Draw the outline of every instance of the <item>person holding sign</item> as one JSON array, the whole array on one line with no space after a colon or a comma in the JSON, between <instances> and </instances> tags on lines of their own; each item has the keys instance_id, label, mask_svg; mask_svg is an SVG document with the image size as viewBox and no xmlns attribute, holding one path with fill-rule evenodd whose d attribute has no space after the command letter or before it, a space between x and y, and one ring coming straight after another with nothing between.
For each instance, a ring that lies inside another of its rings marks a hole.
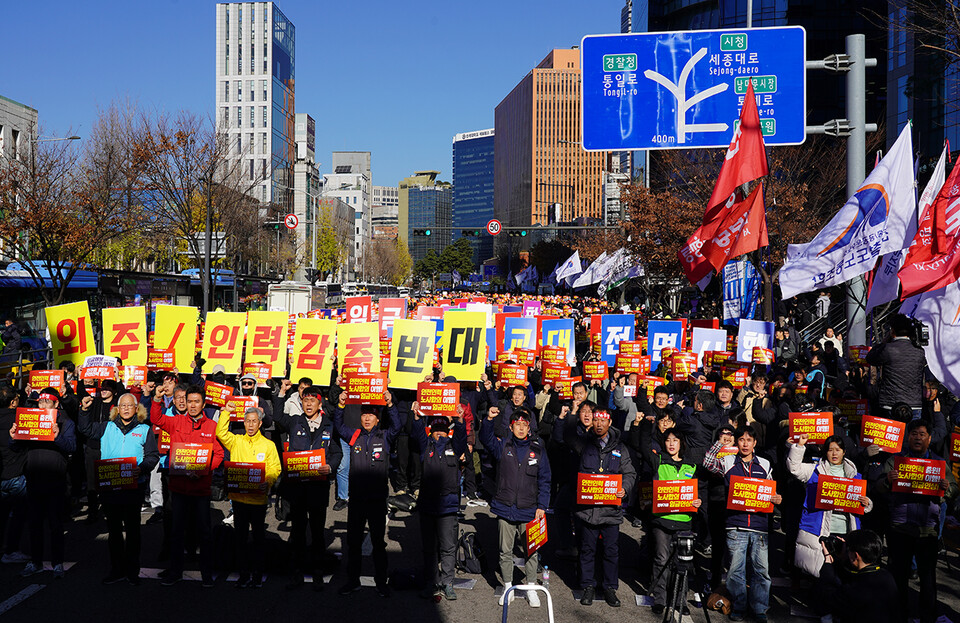
<instances>
[{"instance_id":1,"label":"person holding sign","mask_svg":"<svg viewBox=\"0 0 960 623\"><path fill-rule=\"evenodd\" d=\"M295 589L303 584L305 572L313 575L314 591L322 591L323 581L320 573L326 549L324 530L331 485L329 475L339 467L342 457L341 445L333 439L333 419L322 409L322 393L320 387L311 385L302 390L300 397L300 413L289 414L275 404L274 420L279 429L289 435L289 453L323 451L324 462L317 471L326 478L306 481L284 478L283 495L290 503L291 525L290 541L294 563L294 573L288 588ZM312 541L308 550L306 540L306 532L309 524ZM286 392L282 391L278 400L282 400Z\"/></svg>"},{"instance_id":2,"label":"person holding sign","mask_svg":"<svg viewBox=\"0 0 960 623\"><path fill-rule=\"evenodd\" d=\"M518 539L525 544L527 523L545 516L545 511L549 504L551 474L549 461L542 443L537 439L531 437L531 422L535 417L526 407L519 406L513 410L510 419L510 436L502 438L495 434L497 415L491 412L480 428L481 441L498 465L496 493L490 504L491 509L498 518L500 572L503 583L503 593L499 605L503 605L506 592L513 584L514 565L513 560L514 549ZM537 580L538 557L527 556L524 563L525 583L534 585ZM531 607L539 607L540 601L535 592L531 591L525 595ZM511 592L507 600L512 600L516 593Z\"/></svg>"},{"instance_id":3,"label":"person holding sign","mask_svg":"<svg viewBox=\"0 0 960 623\"><path fill-rule=\"evenodd\" d=\"M147 410L131 392L121 395L106 422L92 421L91 416L95 400L90 396L85 396L81 401L78 423L79 432L90 440L97 440L101 462L131 457L137 461L133 472L137 478L136 488L121 490L100 489L101 497L108 525L108 542L111 565L110 572L103 580L103 584L112 584L126 580L133 585L139 584L140 562L140 519L141 505L150 473L160 460L153 429L146 422L148 415Z\"/></svg>"},{"instance_id":4,"label":"person holding sign","mask_svg":"<svg viewBox=\"0 0 960 623\"><path fill-rule=\"evenodd\" d=\"M171 444L212 444L212 452L208 468L202 476L193 471L189 474L169 474L170 505L172 517L170 562L167 570L162 573L161 585L170 586L182 580L184 557L184 540L187 522L192 523L196 528L199 545L202 586L213 587L213 559L212 555L210 505L212 476L211 472L220 466L224 458L223 448L216 440L216 423L204 415L205 392L200 386L191 386L185 390L186 414L180 414L175 411L168 415L159 415L163 402L163 396L155 395L150 414L159 413L150 420L160 431L169 434Z\"/></svg>"},{"instance_id":5,"label":"person holding sign","mask_svg":"<svg viewBox=\"0 0 960 623\"><path fill-rule=\"evenodd\" d=\"M593 505L577 504L576 516L580 523L580 577L583 589L581 604L587 606L592 605L596 590L595 563L597 548L602 539L604 564L602 585L605 601L612 607L620 607L620 601L617 596L619 563L619 525L623 520L623 509L621 503ZM611 426L610 413L598 409L593 415L591 426L582 430L577 426L566 426L564 433L564 442L579 455L579 474L618 474L622 477L620 488L615 492L618 503L635 484L636 474L628 450L619 431Z\"/></svg>"},{"instance_id":6,"label":"person holding sign","mask_svg":"<svg viewBox=\"0 0 960 623\"><path fill-rule=\"evenodd\" d=\"M891 456L884 467L888 487L893 490L890 496L890 523L887 540L890 565L900 593L902 619L907 619L911 562L915 556L920 586L920 623L932 623L936 620L937 597L936 569L938 554L938 538L941 520L940 506L957 495L958 489L951 470L947 469L944 460L930 451L931 426L926 420L918 419L909 422L906 429L907 438L904 450L900 454ZM900 473L903 468L918 468L920 478L911 478L905 492L895 485L904 479ZM937 484L935 489L918 491L910 489L916 481ZM939 479L931 479L939 466ZM915 459L926 461L926 465Z\"/></svg>"},{"instance_id":7,"label":"person holding sign","mask_svg":"<svg viewBox=\"0 0 960 623\"><path fill-rule=\"evenodd\" d=\"M423 552L425 587L420 596L427 598L440 594L448 600L455 600L457 596L452 585L455 576L458 523L457 513L460 505L460 457L467 453L467 431L463 420L464 406L458 405L458 416L449 418L443 416L429 417L429 433L426 427L426 419L419 416L419 404L415 402L412 406L414 417L412 436L418 443L423 467L417 505L420 517L420 530Z\"/></svg>"},{"instance_id":8,"label":"person holding sign","mask_svg":"<svg viewBox=\"0 0 960 623\"><path fill-rule=\"evenodd\" d=\"M835 435L828 437L823 444L823 457L816 463L803 463L804 453L810 435L802 434L796 444L789 444L787 467L790 473L807 487L800 522L794 562L795 566L813 577L818 577L824 560L819 538L834 535L844 535L860 528L859 514L870 512L873 506L872 501L862 494L855 502L860 506L860 511L822 510L817 503L820 493L819 482L823 476L864 481L855 464L845 457L845 444L842 437Z\"/></svg>"},{"instance_id":9,"label":"person holding sign","mask_svg":"<svg viewBox=\"0 0 960 623\"><path fill-rule=\"evenodd\" d=\"M16 423L10 428L11 448L15 451L27 451L24 473L26 480L28 519L30 530L31 559L20 573L23 578L41 573L43 569L44 539L43 534L44 522L49 527L51 542L51 560L54 578L63 577L64 535L61 516L66 489L66 475L69 454L76 450L76 440L75 425L60 408L60 396L57 390L48 387L41 390L37 400L38 408L57 410L56 418L52 426L53 441L23 441L15 439Z\"/></svg>"},{"instance_id":10,"label":"person holding sign","mask_svg":"<svg viewBox=\"0 0 960 623\"><path fill-rule=\"evenodd\" d=\"M674 537L677 533L692 530L692 512L665 512L657 510L657 493L659 488L656 481L654 487L654 517L651 523L654 549L652 578L654 582L650 592L654 600L653 614L658 616L662 614L666 606L669 575L666 570L673 547ZM662 452L655 452L652 443L652 426L647 422L641 425L640 446L644 459L654 466L654 480L659 482L689 480L695 485L698 478L697 472L703 470L694 463L684 462L681 455L686 446L682 434L673 428L667 429L663 435ZM699 509L702 503L697 487L697 496L688 503L694 509ZM682 586L679 591L685 596L687 592L687 586ZM681 498L679 490L673 497ZM705 479L705 475L700 474L698 479Z\"/></svg>"},{"instance_id":11,"label":"person holding sign","mask_svg":"<svg viewBox=\"0 0 960 623\"><path fill-rule=\"evenodd\" d=\"M753 511L745 509L732 509L728 508L726 522L727 546L731 559L726 586L733 599L733 611L730 616L731 621L742 621L748 605L754 614L754 620L758 623L766 623L771 581L768 568L768 542L769 522L767 513ZM736 431L737 454L719 458L716 443L706 454L703 466L715 474L723 474L727 488L731 492L731 479L735 476L757 479L773 480L770 461L755 454L756 434L751 426L746 426ZM746 575L748 555L750 559L752 570L748 600ZM782 497L774 492L769 498L768 502L776 506L782 502Z\"/></svg>"},{"instance_id":12,"label":"person holding sign","mask_svg":"<svg viewBox=\"0 0 960 623\"><path fill-rule=\"evenodd\" d=\"M361 404L360 429L346 425L344 419L347 391L340 391L334 411L334 427L341 439L347 442L351 452L349 478L349 487L352 493L348 507L347 543L348 551L347 570L348 580L338 591L343 596L361 589L360 578L364 527L368 525L373 548L374 576L377 592L383 597L389 597L391 592L387 584L387 561L385 537L390 451L404 423L394 402L392 393L388 390L383 393L384 406ZM388 429L380 428L382 410L386 410ZM342 385L343 379L338 377L337 386Z\"/></svg>"},{"instance_id":13,"label":"person holding sign","mask_svg":"<svg viewBox=\"0 0 960 623\"><path fill-rule=\"evenodd\" d=\"M264 417L263 411L258 406L245 409L243 424L245 433L237 435L228 431L233 407L229 403L220 413L216 428L217 439L229 453L232 462L262 464L264 468L260 492L231 492L229 496L233 507L237 556L240 576L236 588L258 588L262 587L264 560L265 521L269 490L282 472L276 445L260 433ZM248 530L252 536L252 548L248 548L246 543Z\"/></svg>"}]
</instances>

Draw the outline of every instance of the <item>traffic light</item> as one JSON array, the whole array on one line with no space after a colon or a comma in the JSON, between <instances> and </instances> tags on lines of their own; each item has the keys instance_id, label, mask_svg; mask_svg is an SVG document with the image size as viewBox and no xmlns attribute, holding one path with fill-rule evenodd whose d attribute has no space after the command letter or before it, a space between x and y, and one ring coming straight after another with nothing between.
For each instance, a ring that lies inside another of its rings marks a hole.
<instances>
[{"instance_id":1,"label":"traffic light","mask_svg":"<svg viewBox=\"0 0 960 623\"><path fill-rule=\"evenodd\" d=\"M482 230L476 229L465 229L461 231L461 235L465 237L480 237L482 233Z\"/></svg>"},{"instance_id":2,"label":"traffic light","mask_svg":"<svg viewBox=\"0 0 960 623\"><path fill-rule=\"evenodd\" d=\"M431 229L414 229L413 232L414 235L431 236L432 232Z\"/></svg>"},{"instance_id":3,"label":"traffic light","mask_svg":"<svg viewBox=\"0 0 960 623\"><path fill-rule=\"evenodd\" d=\"M527 230L513 230L509 232L509 236L514 237L526 237L527 235Z\"/></svg>"}]
</instances>

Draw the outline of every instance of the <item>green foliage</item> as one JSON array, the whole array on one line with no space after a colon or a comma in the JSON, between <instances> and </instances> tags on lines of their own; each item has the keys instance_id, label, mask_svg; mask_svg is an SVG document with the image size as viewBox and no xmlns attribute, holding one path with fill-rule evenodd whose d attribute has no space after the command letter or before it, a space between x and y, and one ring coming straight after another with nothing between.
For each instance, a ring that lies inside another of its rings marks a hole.
<instances>
[{"instance_id":1,"label":"green foliage","mask_svg":"<svg viewBox=\"0 0 960 623\"><path fill-rule=\"evenodd\" d=\"M565 261L573 254L573 250L561 241L557 240L541 241L532 247L530 253L530 262L535 265L540 274L544 276L551 274L555 267Z\"/></svg>"},{"instance_id":2,"label":"green foliage","mask_svg":"<svg viewBox=\"0 0 960 623\"><path fill-rule=\"evenodd\" d=\"M429 249L424 257L416 262L414 266L414 275L420 279L432 279L436 273L443 272L440 268L440 257L433 249Z\"/></svg>"},{"instance_id":3,"label":"green foliage","mask_svg":"<svg viewBox=\"0 0 960 623\"><path fill-rule=\"evenodd\" d=\"M458 271L463 277L474 271L473 256L473 250L469 240L461 237L455 242L445 248L439 258L440 272L449 272Z\"/></svg>"}]
</instances>

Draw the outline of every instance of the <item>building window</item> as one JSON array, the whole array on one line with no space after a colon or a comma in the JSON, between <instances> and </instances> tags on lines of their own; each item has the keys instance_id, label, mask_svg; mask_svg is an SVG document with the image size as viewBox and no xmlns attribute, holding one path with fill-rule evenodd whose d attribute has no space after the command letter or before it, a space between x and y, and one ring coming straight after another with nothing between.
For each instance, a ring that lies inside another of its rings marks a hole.
<instances>
[{"instance_id":1,"label":"building window","mask_svg":"<svg viewBox=\"0 0 960 623\"><path fill-rule=\"evenodd\" d=\"M267 107L265 106L261 106L262 118L262 127L265 128L267 127Z\"/></svg>"},{"instance_id":2,"label":"building window","mask_svg":"<svg viewBox=\"0 0 960 623\"><path fill-rule=\"evenodd\" d=\"M236 152L238 155L242 154L242 146L241 135L237 134L236 148Z\"/></svg>"},{"instance_id":3,"label":"building window","mask_svg":"<svg viewBox=\"0 0 960 623\"><path fill-rule=\"evenodd\" d=\"M241 128L242 126L242 107L238 106L236 110L237 110L237 128Z\"/></svg>"},{"instance_id":4,"label":"building window","mask_svg":"<svg viewBox=\"0 0 960 623\"><path fill-rule=\"evenodd\" d=\"M265 159L261 159L262 176L265 180L267 176L267 160Z\"/></svg>"},{"instance_id":5,"label":"building window","mask_svg":"<svg viewBox=\"0 0 960 623\"><path fill-rule=\"evenodd\" d=\"M254 160L250 158L249 163L249 177L250 181L254 181Z\"/></svg>"},{"instance_id":6,"label":"building window","mask_svg":"<svg viewBox=\"0 0 960 623\"><path fill-rule=\"evenodd\" d=\"M223 107L221 110L221 123L229 127L229 107Z\"/></svg>"},{"instance_id":7,"label":"building window","mask_svg":"<svg viewBox=\"0 0 960 623\"><path fill-rule=\"evenodd\" d=\"M251 128L255 127L255 107L250 105L249 109L250 121L250 126Z\"/></svg>"},{"instance_id":8,"label":"building window","mask_svg":"<svg viewBox=\"0 0 960 623\"><path fill-rule=\"evenodd\" d=\"M253 133L249 133L248 136L248 148L251 154L254 152L255 148L254 135Z\"/></svg>"},{"instance_id":9,"label":"building window","mask_svg":"<svg viewBox=\"0 0 960 623\"><path fill-rule=\"evenodd\" d=\"M267 88L267 81L265 80L261 80L262 100L263 101L267 101L267 95L268 97Z\"/></svg>"},{"instance_id":10,"label":"building window","mask_svg":"<svg viewBox=\"0 0 960 623\"><path fill-rule=\"evenodd\" d=\"M242 6L238 6L238 26L242 25Z\"/></svg>"},{"instance_id":11,"label":"building window","mask_svg":"<svg viewBox=\"0 0 960 623\"><path fill-rule=\"evenodd\" d=\"M267 134L262 132L261 137L261 153L267 154Z\"/></svg>"},{"instance_id":12,"label":"building window","mask_svg":"<svg viewBox=\"0 0 960 623\"><path fill-rule=\"evenodd\" d=\"M225 8L225 25L226 37L229 38L230 28L230 15L229 8Z\"/></svg>"},{"instance_id":13,"label":"building window","mask_svg":"<svg viewBox=\"0 0 960 623\"><path fill-rule=\"evenodd\" d=\"M238 80L236 81L235 81L237 92L237 102L242 102L242 81Z\"/></svg>"},{"instance_id":14,"label":"building window","mask_svg":"<svg viewBox=\"0 0 960 623\"><path fill-rule=\"evenodd\" d=\"M225 56L224 69L224 74L227 75L229 74L230 59L229 50L229 44L226 44Z\"/></svg>"},{"instance_id":15,"label":"building window","mask_svg":"<svg viewBox=\"0 0 960 623\"><path fill-rule=\"evenodd\" d=\"M225 102L229 102L229 81L225 81L223 84L224 89L223 92L223 101Z\"/></svg>"},{"instance_id":16,"label":"building window","mask_svg":"<svg viewBox=\"0 0 960 623\"><path fill-rule=\"evenodd\" d=\"M255 80L247 80L247 87L249 91L249 101L251 102L255 101L255 93L254 88Z\"/></svg>"}]
</instances>

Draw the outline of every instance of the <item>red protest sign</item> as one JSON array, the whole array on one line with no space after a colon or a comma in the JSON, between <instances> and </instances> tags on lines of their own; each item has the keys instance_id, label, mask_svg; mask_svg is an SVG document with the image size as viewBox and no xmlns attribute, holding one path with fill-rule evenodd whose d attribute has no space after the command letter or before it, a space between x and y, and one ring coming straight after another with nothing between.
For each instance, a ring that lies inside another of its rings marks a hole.
<instances>
[{"instance_id":1,"label":"red protest sign","mask_svg":"<svg viewBox=\"0 0 960 623\"><path fill-rule=\"evenodd\" d=\"M172 349L160 349L148 348L147 355L147 368L155 370L172 371L175 367L175 351Z\"/></svg>"},{"instance_id":2,"label":"red protest sign","mask_svg":"<svg viewBox=\"0 0 960 623\"><path fill-rule=\"evenodd\" d=\"M960 433L951 433L951 443L950 447L951 451L951 461L955 462L960 461Z\"/></svg>"},{"instance_id":3,"label":"red protest sign","mask_svg":"<svg viewBox=\"0 0 960 623\"><path fill-rule=\"evenodd\" d=\"M146 366L125 365L123 368L123 384L128 387L135 385L140 385L146 382L148 370Z\"/></svg>"},{"instance_id":4,"label":"red protest sign","mask_svg":"<svg viewBox=\"0 0 960 623\"><path fill-rule=\"evenodd\" d=\"M838 404L842 416L847 418L848 423L854 423L861 422L863 418L868 412L869 401L865 399L841 399Z\"/></svg>"},{"instance_id":5,"label":"red protest sign","mask_svg":"<svg viewBox=\"0 0 960 623\"><path fill-rule=\"evenodd\" d=\"M556 383L555 388L559 395L560 399L565 400L573 399L573 393L572 388L573 384L581 382L582 377L568 377L556 379Z\"/></svg>"},{"instance_id":6,"label":"red protest sign","mask_svg":"<svg viewBox=\"0 0 960 623\"><path fill-rule=\"evenodd\" d=\"M722 364L722 378L732 384L734 388L738 389L744 387L750 370L738 363L729 361Z\"/></svg>"},{"instance_id":7,"label":"red protest sign","mask_svg":"<svg viewBox=\"0 0 960 623\"><path fill-rule=\"evenodd\" d=\"M57 409L21 408L17 408L15 418L15 429L11 435L11 439L30 441L51 441L55 440L53 428L57 415Z\"/></svg>"},{"instance_id":8,"label":"red protest sign","mask_svg":"<svg viewBox=\"0 0 960 623\"><path fill-rule=\"evenodd\" d=\"M570 375L570 369L565 363L561 364L553 363L544 363L542 366L542 373L541 378L543 384L555 384L559 379L568 378Z\"/></svg>"},{"instance_id":9,"label":"red protest sign","mask_svg":"<svg viewBox=\"0 0 960 623\"><path fill-rule=\"evenodd\" d=\"M169 471L170 475L188 476L192 474L202 476L209 475L213 452L213 443L187 443L175 442L170 444L169 459Z\"/></svg>"},{"instance_id":10,"label":"red protest sign","mask_svg":"<svg viewBox=\"0 0 960 623\"><path fill-rule=\"evenodd\" d=\"M266 383L271 377L272 368L270 364L258 362L243 363L242 374L245 375L253 375L261 386Z\"/></svg>"},{"instance_id":11,"label":"red protest sign","mask_svg":"<svg viewBox=\"0 0 960 623\"><path fill-rule=\"evenodd\" d=\"M588 382L599 381L605 381L609 379L609 372L607 363L603 361L596 361L594 362L583 362L582 367L584 376Z\"/></svg>"},{"instance_id":12,"label":"red protest sign","mask_svg":"<svg viewBox=\"0 0 960 623\"><path fill-rule=\"evenodd\" d=\"M153 428L157 440L158 450L161 455L165 455L169 452L171 441L171 437L169 432L159 429L159 427L155 426Z\"/></svg>"},{"instance_id":13,"label":"red protest sign","mask_svg":"<svg viewBox=\"0 0 960 623\"><path fill-rule=\"evenodd\" d=\"M517 361L518 363L528 367L535 365L536 355L536 351L532 349L514 349L512 352L514 356L510 358Z\"/></svg>"},{"instance_id":14,"label":"red protest sign","mask_svg":"<svg viewBox=\"0 0 960 623\"><path fill-rule=\"evenodd\" d=\"M122 457L118 458L96 460L95 465L97 476L97 488L101 491L116 491L136 489L138 485L138 478L135 472L137 461L135 457Z\"/></svg>"},{"instance_id":15,"label":"red protest sign","mask_svg":"<svg viewBox=\"0 0 960 623\"><path fill-rule=\"evenodd\" d=\"M727 509L750 512L773 513L772 496L776 494L776 482L773 480L739 476L731 476L730 486L728 490Z\"/></svg>"},{"instance_id":16,"label":"red protest sign","mask_svg":"<svg viewBox=\"0 0 960 623\"><path fill-rule=\"evenodd\" d=\"M265 474L265 463L260 463L224 461L224 476L227 493L261 493L265 491L267 486Z\"/></svg>"},{"instance_id":17,"label":"red protest sign","mask_svg":"<svg viewBox=\"0 0 960 623\"><path fill-rule=\"evenodd\" d=\"M499 365L497 374L502 386L508 386L527 385L528 368L524 365L504 364Z\"/></svg>"},{"instance_id":18,"label":"red protest sign","mask_svg":"<svg viewBox=\"0 0 960 623\"><path fill-rule=\"evenodd\" d=\"M346 393L345 404L385 405L385 400L383 395L387 388L387 373L358 373L346 378Z\"/></svg>"},{"instance_id":19,"label":"red protest sign","mask_svg":"<svg viewBox=\"0 0 960 623\"><path fill-rule=\"evenodd\" d=\"M420 382L417 388L417 398L420 408L421 414L427 416L445 416L456 415L459 402L460 388L458 383L436 383Z\"/></svg>"},{"instance_id":20,"label":"red protest sign","mask_svg":"<svg viewBox=\"0 0 960 623\"><path fill-rule=\"evenodd\" d=\"M102 380L115 379L116 375L116 369L115 365L111 365L107 362L102 362L80 368L79 380Z\"/></svg>"},{"instance_id":21,"label":"red protest sign","mask_svg":"<svg viewBox=\"0 0 960 623\"><path fill-rule=\"evenodd\" d=\"M864 514L864 508L859 499L866 496L866 481L862 479L853 479L820 474L818 478L815 508L822 510L834 510L862 515Z\"/></svg>"},{"instance_id":22,"label":"red protest sign","mask_svg":"<svg viewBox=\"0 0 960 623\"><path fill-rule=\"evenodd\" d=\"M541 350L541 360L544 362L566 363L566 351L564 348L555 346L543 346Z\"/></svg>"},{"instance_id":23,"label":"red protest sign","mask_svg":"<svg viewBox=\"0 0 960 623\"><path fill-rule=\"evenodd\" d=\"M752 363L758 365L773 365L775 356L773 350L757 346L754 346L752 353Z\"/></svg>"},{"instance_id":24,"label":"red protest sign","mask_svg":"<svg viewBox=\"0 0 960 623\"><path fill-rule=\"evenodd\" d=\"M734 353L730 351L705 351L705 358L704 365L709 365L712 367L721 367L725 362L734 358Z\"/></svg>"},{"instance_id":25,"label":"red protest sign","mask_svg":"<svg viewBox=\"0 0 960 623\"><path fill-rule=\"evenodd\" d=\"M658 376L644 375L638 376L638 383L645 387L646 394L648 398L652 399L656 388L666 384L666 380L663 378Z\"/></svg>"},{"instance_id":26,"label":"red protest sign","mask_svg":"<svg viewBox=\"0 0 960 623\"><path fill-rule=\"evenodd\" d=\"M541 548L547 541L547 529L546 514L539 519L535 519L526 524L526 549L528 557Z\"/></svg>"},{"instance_id":27,"label":"red protest sign","mask_svg":"<svg viewBox=\"0 0 960 623\"><path fill-rule=\"evenodd\" d=\"M405 318L407 314L407 299L403 298L382 298L378 300L379 314L379 334L382 340L391 334L393 326L395 320ZM389 345L386 351L389 352Z\"/></svg>"},{"instance_id":28,"label":"red protest sign","mask_svg":"<svg viewBox=\"0 0 960 623\"><path fill-rule=\"evenodd\" d=\"M205 403L211 405L221 408L225 406L229 397L233 394L233 389L229 386L216 383L207 380L204 385L205 395Z\"/></svg>"},{"instance_id":29,"label":"red protest sign","mask_svg":"<svg viewBox=\"0 0 960 623\"><path fill-rule=\"evenodd\" d=\"M243 422L246 409L251 408L259 407L259 399L255 396L241 396L231 395L226 398L224 407L229 407L231 410L231 422Z\"/></svg>"},{"instance_id":30,"label":"red protest sign","mask_svg":"<svg viewBox=\"0 0 960 623\"><path fill-rule=\"evenodd\" d=\"M356 323L364 323L372 321L372 298L369 296L360 296L358 297L347 297L345 302L346 312L346 322L351 324Z\"/></svg>"},{"instance_id":31,"label":"red protest sign","mask_svg":"<svg viewBox=\"0 0 960 623\"><path fill-rule=\"evenodd\" d=\"M622 487L622 474L592 474L578 473L577 482L577 490L578 494L577 503L587 505L620 505L622 500L615 495Z\"/></svg>"},{"instance_id":32,"label":"red protest sign","mask_svg":"<svg viewBox=\"0 0 960 623\"><path fill-rule=\"evenodd\" d=\"M696 478L690 479L668 480L653 480L653 513L661 514L668 513L690 513L697 512L693 502L698 499L698 482Z\"/></svg>"},{"instance_id":33,"label":"red protest sign","mask_svg":"<svg viewBox=\"0 0 960 623\"><path fill-rule=\"evenodd\" d=\"M847 347L848 356L852 363L865 363L865 358L871 347L860 345L851 345Z\"/></svg>"},{"instance_id":34,"label":"red protest sign","mask_svg":"<svg viewBox=\"0 0 960 623\"><path fill-rule=\"evenodd\" d=\"M295 452L283 452L283 459L284 470L288 478L292 480L306 481L327 480L327 474L320 473L319 468L326 465L324 448L312 450Z\"/></svg>"},{"instance_id":35,"label":"red protest sign","mask_svg":"<svg viewBox=\"0 0 960 623\"><path fill-rule=\"evenodd\" d=\"M643 354L643 343L639 340L625 340L620 342L619 341L618 349L619 354L629 357L642 356Z\"/></svg>"},{"instance_id":36,"label":"red protest sign","mask_svg":"<svg viewBox=\"0 0 960 623\"><path fill-rule=\"evenodd\" d=\"M630 373L645 374L649 372L649 362L646 357L639 355L625 355L621 353L616 355L615 364L616 370L624 374Z\"/></svg>"},{"instance_id":37,"label":"red protest sign","mask_svg":"<svg viewBox=\"0 0 960 623\"><path fill-rule=\"evenodd\" d=\"M940 486L940 481L946 478L946 461L906 457L899 456L894 458L895 481L890 489L895 492L902 492L941 497L946 493Z\"/></svg>"},{"instance_id":38,"label":"red protest sign","mask_svg":"<svg viewBox=\"0 0 960 623\"><path fill-rule=\"evenodd\" d=\"M55 389L62 394L65 386L65 370L31 370L29 373L29 387L34 390L38 391L48 387Z\"/></svg>"},{"instance_id":39,"label":"red protest sign","mask_svg":"<svg viewBox=\"0 0 960 623\"><path fill-rule=\"evenodd\" d=\"M885 451L892 453L897 453L901 451L905 433L906 423L874 416L864 416L862 425L861 445L866 446L875 444Z\"/></svg>"},{"instance_id":40,"label":"red protest sign","mask_svg":"<svg viewBox=\"0 0 960 623\"><path fill-rule=\"evenodd\" d=\"M805 434L809 436L809 443L820 444L833 434L833 412L790 412L789 417L789 434L791 442L796 442L800 436Z\"/></svg>"},{"instance_id":41,"label":"red protest sign","mask_svg":"<svg viewBox=\"0 0 960 623\"><path fill-rule=\"evenodd\" d=\"M671 371L674 379L683 379L693 372L697 370L699 357L697 353L685 352L679 352L674 354L671 360Z\"/></svg>"}]
</instances>

